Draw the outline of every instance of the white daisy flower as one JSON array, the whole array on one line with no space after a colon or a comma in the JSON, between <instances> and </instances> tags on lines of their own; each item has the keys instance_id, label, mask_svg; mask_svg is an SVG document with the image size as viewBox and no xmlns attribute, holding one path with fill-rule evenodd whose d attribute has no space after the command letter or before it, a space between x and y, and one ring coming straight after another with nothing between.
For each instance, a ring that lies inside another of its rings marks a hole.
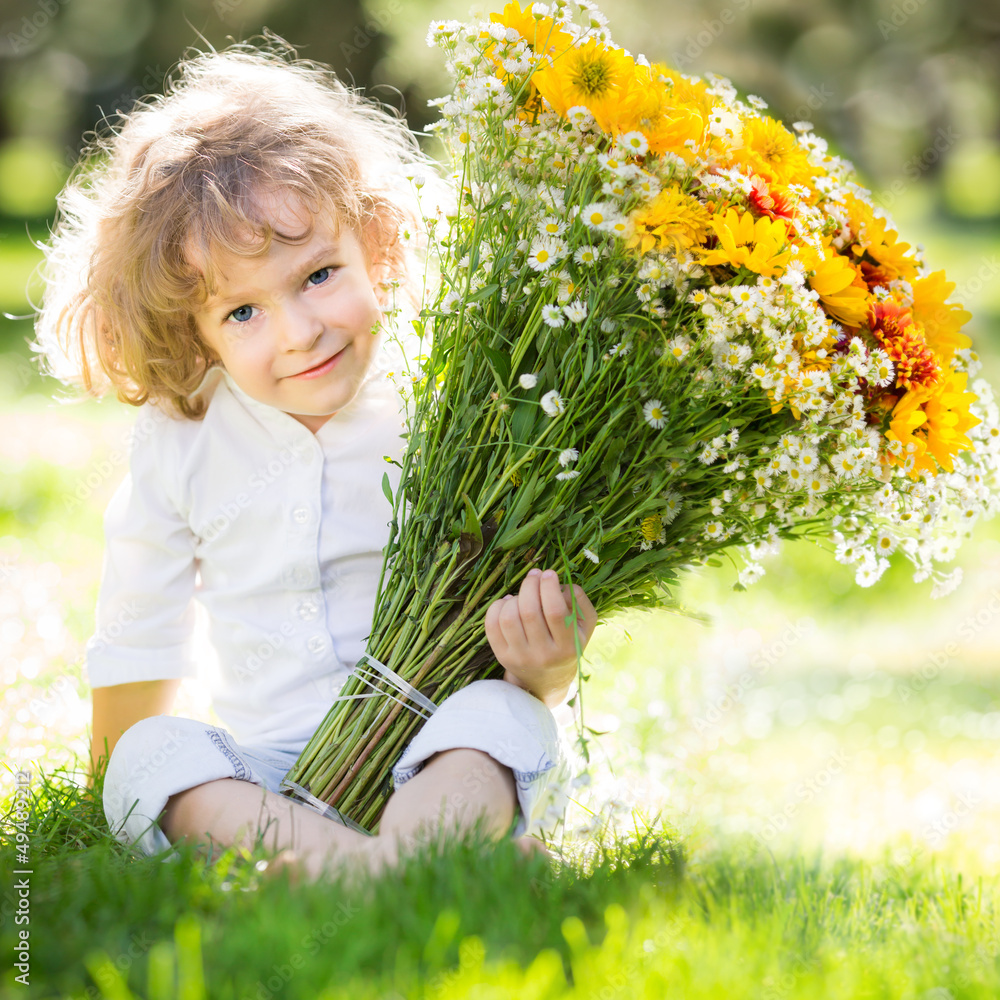
<instances>
[{"instance_id":1,"label":"white daisy flower","mask_svg":"<svg viewBox=\"0 0 1000 1000\"><path fill-rule=\"evenodd\" d=\"M555 478L558 480L568 480L576 478L581 474L576 470L571 470L558 473Z\"/></svg>"},{"instance_id":2,"label":"white daisy flower","mask_svg":"<svg viewBox=\"0 0 1000 1000\"><path fill-rule=\"evenodd\" d=\"M542 220L539 226L539 232L544 237L558 237L565 233L566 223L557 218L549 217Z\"/></svg>"},{"instance_id":3,"label":"white daisy flower","mask_svg":"<svg viewBox=\"0 0 1000 1000\"><path fill-rule=\"evenodd\" d=\"M582 221L589 227L600 231L611 232L614 226L623 221L620 215L613 204L607 201L599 201L587 204L580 214Z\"/></svg>"},{"instance_id":4,"label":"white daisy flower","mask_svg":"<svg viewBox=\"0 0 1000 1000\"><path fill-rule=\"evenodd\" d=\"M682 336L677 336L668 341L667 346L669 352L671 356L678 360L682 360L690 352L692 345L691 341L687 338Z\"/></svg>"},{"instance_id":5,"label":"white daisy flower","mask_svg":"<svg viewBox=\"0 0 1000 1000\"><path fill-rule=\"evenodd\" d=\"M608 334L613 333L617 330L618 326L617 322L609 318L605 318L601 322L600 326L601 332Z\"/></svg>"},{"instance_id":6,"label":"white daisy flower","mask_svg":"<svg viewBox=\"0 0 1000 1000\"><path fill-rule=\"evenodd\" d=\"M891 533L884 530L877 535L875 542L875 550L882 556L888 556L896 549L897 541Z\"/></svg>"},{"instance_id":7,"label":"white daisy flower","mask_svg":"<svg viewBox=\"0 0 1000 1000\"><path fill-rule=\"evenodd\" d=\"M583 321L587 316L588 312L587 305L580 300L576 300L563 307L567 318L572 322L578 323Z\"/></svg>"},{"instance_id":8,"label":"white daisy flower","mask_svg":"<svg viewBox=\"0 0 1000 1000\"><path fill-rule=\"evenodd\" d=\"M588 548L584 548L583 551L584 556L591 561L597 565L600 561L598 556L593 551Z\"/></svg>"},{"instance_id":9,"label":"white daisy flower","mask_svg":"<svg viewBox=\"0 0 1000 1000\"><path fill-rule=\"evenodd\" d=\"M562 310L556 305L550 304L542 307L542 318L544 323L548 326L554 328L559 328L563 326L565 322Z\"/></svg>"},{"instance_id":10,"label":"white daisy flower","mask_svg":"<svg viewBox=\"0 0 1000 1000\"><path fill-rule=\"evenodd\" d=\"M528 265L535 271L542 272L549 270L561 257L564 249L562 242L552 238L542 238L532 243L527 261Z\"/></svg>"},{"instance_id":11,"label":"white daisy flower","mask_svg":"<svg viewBox=\"0 0 1000 1000\"><path fill-rule=\"evenodd\" d=\"M646 422L658 430L666 425L666 414L659 399L651 399L646 402L643 407L643 414Z\"/></svg>"},{"instance_id":12,"label":"white daisy flower","mask_svg":"<svg viewBox=\"0 0 1000 1000\"><path fill-rule=\"evenodd\" d=\"M886 352L879 349L872 353L869 363L869 380L878 387L887 387L894 381L895 374L893 362Z\"/></svg>"},{"instance_id":13,"label":"white daisy flower","mask_svg":"<svg viewBox=\"0 0 1000 1000\"><path fill-rule=\"evenodd\" d=\"M545 413L551 417L556 417L565 411L565 404L556 390L551 390L544 394L540 402Z\"/></svg>"},{"instance_id":14,"label":"white daisy flower","mask_svg":"<svg viewBox=\"0 0 1000 1000\"><path fill-rule=\"evenodd\" d=\"M749 346L742 344L731 344L723 355L722 360L723 365L730 369L737 370L751 358L752 351Z\"/></svg>"},{"instance_id":15,"label":"white daisy flower","mask_svg":"<svg viewBox=\"0 0 1000 1000\"><path fill-rule=\"evenodd\" d=\"M953 591L961 582L963 574L963 570L960 566L950 573L938 579L931 591L931 598L934 599L945 596Z\"/></svg>"},{"instance_id":16,"label":"white daisy flower","mask_svg":"<svg viewBox=\"0 0 1000 1000\"><path fill-rule=\"evenodd\" d=\"M722 538L724 534L724 527L721 521L714 521L706 524L704 530L705 537L711 540L717 540Z\"/></svg>"},{"instance_id":17,"label":"white daisy flower","mask_svg":"<svg viewBox=\"0 0 1000 1000\"><path fill-rule=\"evenodd\" d=\"M537 375L533 373L522 373L519 377L519 383L522 388L527 389L533 388L537 385L538 379Z\"/></svg>"},{"instance_id":18,"label":"white daisy flower","mask_svg":"<svg viewBox=\"0 0 1000 1000\"><path fill-rule=\"evenodd\" d=\"M559 464L565 467L565 466L578 459L579 453L577 449L572 448L568 448L561 451L558 457Z\"/></svg>"},{"instance_id":19,"label":"white daisy flower","mask_svg":"<svg viewBox=\"0 0 1000 1000\"><path fill-rule=\"evenodd\" d=\"M661 519L664 524L668 524L674 520L682 508L682 502L678 494L669 491L664 497L664 505L661 514Z\"/></svg>"},{"instance_id":20,"label":"white daisy flower","mask_svg":"<svg viewBox=\"0 0 1000 1000\"><path fill-rule=\"evenodd\" d=\"M631 156L643 156L648 150L648 141L642 132L638 131L631 131L620 136L617 141L618 147L624 150Z\"/></svg>"},{"instance_id":21,"label":"white daisy flower","mask_svg":"<svg viewBox=\"0 0 1000 1000\"><path fill-rule=\"evenodd\" d=\"M575 251L573 259L577 263L583 265L589 265L594 263L599 259L600 253L596 246L588 244L580 247Z\"/></svg>"}]
</instances>

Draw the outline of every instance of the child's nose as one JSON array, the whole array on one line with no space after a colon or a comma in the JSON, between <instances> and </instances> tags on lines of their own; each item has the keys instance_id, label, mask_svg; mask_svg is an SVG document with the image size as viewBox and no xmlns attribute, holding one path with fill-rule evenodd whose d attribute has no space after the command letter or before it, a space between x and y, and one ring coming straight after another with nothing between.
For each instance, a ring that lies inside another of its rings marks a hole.
<instances>
[{"instance_id":1,"label":"child's nose","mask_svg":"<svg viewBox=\"0 0 1000 1000\"><path fill-rule=\"evenodd\" d=\"M292 307L285 310L282 318L281 329L283 346L288 350L306 350L312 347L323 331L323 324L320 318L309 309L297 308Z\"/></svg>"}]
</instances>

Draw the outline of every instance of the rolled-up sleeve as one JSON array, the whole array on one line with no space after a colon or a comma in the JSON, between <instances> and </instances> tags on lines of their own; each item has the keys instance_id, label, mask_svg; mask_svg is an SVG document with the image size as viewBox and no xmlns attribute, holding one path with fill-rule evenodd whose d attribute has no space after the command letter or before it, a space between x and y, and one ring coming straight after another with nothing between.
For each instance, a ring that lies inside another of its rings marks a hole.
<instances>
[{"instance_id":1,"label":"rolled-up sleeve","mask_svg":"<svg viewBox=\"0 0 1000 1000\"><path fill-rule=\"evenodd\" d=\"M141 409L132 436L128 474L114 494L104 515L105 552L96 613L95 632L86 645L85 659L89 684L94 688L132 682L196 676L197 670L191 648L195 617L194 596L197 567L194 535L178 503L176 481L177 423L148 405Z\"/></svg>"}]
</instances>

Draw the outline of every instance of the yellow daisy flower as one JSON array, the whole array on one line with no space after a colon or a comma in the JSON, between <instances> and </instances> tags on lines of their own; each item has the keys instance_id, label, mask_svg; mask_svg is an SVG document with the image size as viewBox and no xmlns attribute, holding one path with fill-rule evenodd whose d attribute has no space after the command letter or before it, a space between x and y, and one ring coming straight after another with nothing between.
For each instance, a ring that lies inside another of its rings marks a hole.
<instances>
[{"instance_id":1,"label":"yellow daisy flower","mask_svg":"<svg viewBox=\"0 0 1000 1000\"><path fill-rule=\"evenodd\" d=\"M642 255L654 249L668 249L676 253L704 242L711 218L709 211L699 200L675 188L664 189L651 203L641 207L630 217L635 230L628 244L630 248L637 248Z\"/></svg>"},{"instance_id":2,"label":"yellow daisy flower","mask_svg":"<svg viewBox=\"0 0 1000 1000\"><path fill-rule=\"evenodd\" d=\"M792 184L810 185L813 178L821 174L821 170L811 164L807 153L792 133L781 123L767 116L753 116L744 123L742 134L742 145L731 152L734 161L745 165L768 182L786 186Z\"/></svg>"},{"instance_id":3,"label":"yellow daisy flower","mask_svg":"<svg viewBox=\"0 0 1000 1000\"><path fill-rule=\"evenodd\" d=\"M707 265L729 264L736 268L744 267L766 276L772 276L782 271L792 254L790 249L782 250L787 243L787 230L783 222L762 217L755 221L751 212L738 213L736 209L730 207L723 218L716 216L711 220L711 226L719 240L719 245L713 250L702 250L703 255L702 263Z\"/></svg>"},{"instance_id":4,"label":"yellow daisy flower","mask_svg":"<svg viewBox=\"0 0 1000 1000\"><path fill-rule=\"evenodd\" d=\"M916 461L908 474L914 479L924 474L937 474L939 470L954 471L954 458L960 451L973 449L974 445L965 432L981 422L969 412L969 407L976 399L975 393L965 391L968 375L950 369L934 386L907 391L892 410L887 439L900 441L903 446L898 455L888 454L888 461L894 464L903 464L911 453ZM910 443L916 447L912 452L907 450Z\"/></svg>"},{"instance_id":5,"label":"yellow daisy flower","mask_svg":"<svg viewBox=\"0 0 1000 1000\"><path fill-rule=\"evenodd\" d=\"M846 326L859 327L867 315L869 290L857 270L847 258L828 248L826 258L815 263L812 268L815 272L809 279L810 286L820 295L820 299L828 314Z\"/></svg>"},{"instance_id":6,"label":"yellow daisy flower","mask_svg":"<svg viewBox=\"0 0 1000 1000\"><path fill-rule=\"evenodd\" d=\"M948 361L956 350L970 347L972 342L969 337L957 331L971 319L971 314L960 305L950 304L945 301L954 290L956 284L947 280L943 269L912 282L913 296L912 314L914 321L922 325L926 342L943 361Z\"/></svg>"},{"instance_id":7,"label":"yellow daisy flower","mask_svg":"<svg viewBox=\"0 0 1000 1000\"><path fill-rule=\"evenodd\" d=\"M620 89L629 79L634 69L634 62L622 49L612 49L592 39L584 44L555 54L549 65L535 72L532 77L532 83L555 111L564 116L570 107L586 106L604 132L611 132L611 118L621 100Z\"/></svg>"}]
</instances>

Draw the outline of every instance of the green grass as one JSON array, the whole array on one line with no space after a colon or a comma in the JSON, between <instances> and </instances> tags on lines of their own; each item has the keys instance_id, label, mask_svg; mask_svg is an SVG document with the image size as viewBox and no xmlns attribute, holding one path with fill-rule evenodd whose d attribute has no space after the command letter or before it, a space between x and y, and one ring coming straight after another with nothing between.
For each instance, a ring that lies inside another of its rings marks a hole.
<instances>
[{"instance_id":1,"label":"green grass","mask_svg":"<svg viewBox=\"0 0 1000 1000\"><path fill-rule=\"evenodd\" d=\"M703 998L994 997L1000 992L995 880L966 881L919 857L878 863L774 856L742 841L686 870L680 845L666 831L633 833L604 847L576 842L559 862L523 858L508 842L492 848L473 840L411 859L395 874L353 886L334 881L294 887L283 874L268 879L259 869L263 854L228 852L212 863L186 846L174 861L137 857L109 836L96 795L75 784L72 772L60 771L34 778L30 831L31 986L26 990L5 972L0 997L143 997L152 1000L255 998L558 998L651 997ZM15 896L6 889L0 944L4 956L13 954ZM1 850L5 873L19 867L9 841Z\"/></svg>"}]
</instances>

